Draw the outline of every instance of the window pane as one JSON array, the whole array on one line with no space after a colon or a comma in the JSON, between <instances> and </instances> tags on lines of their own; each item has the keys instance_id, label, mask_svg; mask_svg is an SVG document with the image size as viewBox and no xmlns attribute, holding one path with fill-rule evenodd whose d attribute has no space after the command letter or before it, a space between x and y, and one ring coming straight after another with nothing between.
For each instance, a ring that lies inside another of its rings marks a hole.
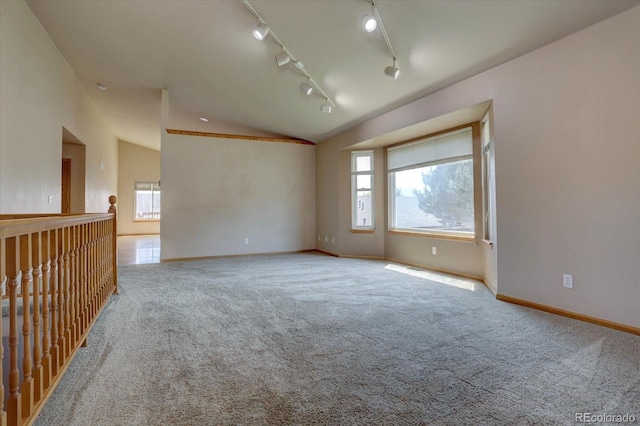
<instances>
[{"instance_id":1,"label":"window pane","mask_svg":"<svg viewBox=\"0 0 640 426\"><path fill-rule=\"evenodd\" d=\"M141 219L150 218L152 211L152 191L147 191L137 190L136 193L136 218Z\"/></svg>"},{"instance_id":2,"label":"window pane","mask_svg":"<svg viewBox=\"0 0 640 426\"><path fill-rule=\"evenodd\" d=\"M152 211L154 214L153 218L159 218L160 216L161 194L159 191L155 191L154 194L153 200Z\"/></svg>"},{"instance_id":3,"label":"window pane","mask_svg":"<svg viewBox=\"0 0 640 426\"><path fill-rule=\"evenodd\" d=\"M370 189L371 187L371 175L357 175L356 178L356 188L359 189Z\"/></svg>"},{"instance_id":4,"label":"window pane","mask_svg":"<svg viewBox=\"0 0 640 426\"><path fill-rule=\"evenodd\" d=\"M393 226L397 228L413 228L419 230L438 230L464 232L474 232L473 185L473 161L469 159L454 162L396 172L394 174L395 187L392 188L394 196Z\"/></svg>"},{"instance_id":5,"label":"window pane","mask_svg":"<svg viewBox=\"0 0 640 426\"><path fill-rule=\"evenodd\" d=\"M370 155L365 155L367 156L356 156L356 171L360 172L363 171L370 171L371 169L371 159Z\"/></svg>"},{"instance_id":6,"label":"window pane","mask_svg":"<svg viewBox=\"0 0 640 426\"><path fill-rule=\"evenodd\" d=\"M372 199L370 191L357 191L356 200L357 198L356 207L356 213L355 218L356 222L354 225L359 227L368 226L372 226Z\"/></svg>"}]
</instances>

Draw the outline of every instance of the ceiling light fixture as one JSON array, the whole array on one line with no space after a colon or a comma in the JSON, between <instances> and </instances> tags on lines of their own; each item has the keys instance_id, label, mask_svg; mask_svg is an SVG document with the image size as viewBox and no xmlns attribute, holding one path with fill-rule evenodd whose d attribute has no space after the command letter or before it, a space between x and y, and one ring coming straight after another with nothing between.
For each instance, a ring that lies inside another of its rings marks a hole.
<instances>
[{"instance_id":1,"label":"ceiling light fixture","mask_svg":"<svg viewBox=\"0 0 640 426\"><path fill-rule=\"evenodd\" d=\"M282 53L278 55L277 54L275 58L278 66L283 66L289 63L290 61L290 57L287 53L283 52Z\"/></svg>"},{"instance_id":2,"label":"ceiling light fixture","mask_svg":"<svg viewBox=\"0 0 640 426\"><path fill-rule=\"evenodd\" d=\"M377 20L375 16L375 5L371 2L372 6L371 15L370 14L366 14L363 16L361 21L364 31L368 33L372 33L377 28L378 24Z\"/></svg>"},{"instance_id":3,"label":"ceiling light fixture","mask_svg":"<svg viewBox=\"0 0 640 426\"><path fill-rule=\"evenodd\" d=\"M199 119L204 122L208 122L209 121L208 119L204 117L200 117Z\"/></svg>"},{"instance_id":4,"label":"ceiling light fixture","mask_svg":"<svg viewBox=\"0 0 640 426\"><path fill-rule=\"evenodd\" d=\"M97 88L102 91L106 91L107 90L107 86L103 84L99 83L97 83Z\"/></svg>"},{"instance_id":5,"label":"ceiling light fixture","mask_svg":"<svg viewBox=\"0 0 640 426\"><path fill-rule=\"evenodd\" d=\"M390 54L393 60L393 66L387 66L384 70L384 74L394 79L398 78L400 70L395 52L392 46L388 35L385 28L381 17L378 9L376 5L375 0L369 0L370 4L371 4L373 13L382 33Z\"/></svg>"},{"instance_id":6,"label":"ceiling light fixture","mask_svg":"<svg viewBox=\"0 0 640 426\"><path fill-rule=\"evenodd\" d=\"M300 90L306 95L308 96L312 93L313 89L313 88L310 84L306 83L302 83L300 86Z\"/></svg>"},{"instance_id":7,"label":"ceiling light fixture","mask_svg":"<svg viewBox=\"0 0 640 426\"><path fill-rule=\"evenodd\" d=\"M264 39L268 33L271 34L271 39L282 49L282 53L276 56L276 61L279 66L283 66L290 62L294 64L296 69L300 72L307 78L308 82L300 84L300 88L306 95L310 95L315 89L326 100L325 104L335 108L336 105L329 97L326 93L310 75L306 70L303 63L295 57L291 51L287 49L273 31L269 29L269 28L263 19L249 3L248 0L242 0L245 5L258 21L260 23L259 27L254 30L254 36L260 40ZM261 38L258 37L257 30L262 26L268 30L263 36L260 32Z\"/></svg>"},{"instance_id":8,"label":"ceiling light fixture","mask_svg":"<svg viewBox=\"0 0 640 426\"><path fill-rule=\"evenodd\" d=\"M369 15L365 15L363 19L363 27L366 32L369 33L374 32L377 27L377 20L373 17Z\"/></svg>"},{"instance_id":9,"label":"ceiling light fixture","mask_svg":"<svg viewBox=\"0 0 640 426\"><path fill-rule=\"evenodd\" d=\"M399 75L400 70L397 66L396 63L397 65L396 59L394 58L392 66L387 66L384 70L385 75L394 79L397 79Z\"/></svg>"},{"instance_id":10,"label":"ceiling light fixture","mask_svg":"<svg viewBox=\"0 0 640 426\"><path fill-rule=\"evenodd\" d=\"M322 104L320 107L321 112L326 113L331 113L332 109L331 103L330 105L325 97L325 104Z\"/></svg>"},{"instance_id":11,"label":"ceiling light fixture","mask_svg":"<svg viewBox=\"0 0 640 426\"><path fill-rule=\"evenodd\" d=\"M262 40L267 36L270 31L269 27L265 24L263 22L259 22L261 23L253 30L253 34L256 39L258 40Z\"/></svg>"}]
</instances>

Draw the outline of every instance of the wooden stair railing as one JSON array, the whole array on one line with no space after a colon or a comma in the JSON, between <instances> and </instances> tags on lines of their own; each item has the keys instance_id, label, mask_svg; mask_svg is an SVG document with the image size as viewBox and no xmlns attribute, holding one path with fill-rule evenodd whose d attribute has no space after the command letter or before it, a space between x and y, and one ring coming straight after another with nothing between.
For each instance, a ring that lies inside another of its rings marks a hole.
<instances>
[{"instance_id":1,"label":"wooden stair railing","mask_svg":"<svg viewBox=\"0 0 640 426\"><path fill-rule=\"evenodd\" d=\"M104 214L58 215L0 215L0 290L2 300L0 360L0 426L14 426L31 425L62 376L77 350L86 344L88 334L110 296L117 293L117 260L116 197L111 195L109 212Z\"/></svg>"}]
</instances>

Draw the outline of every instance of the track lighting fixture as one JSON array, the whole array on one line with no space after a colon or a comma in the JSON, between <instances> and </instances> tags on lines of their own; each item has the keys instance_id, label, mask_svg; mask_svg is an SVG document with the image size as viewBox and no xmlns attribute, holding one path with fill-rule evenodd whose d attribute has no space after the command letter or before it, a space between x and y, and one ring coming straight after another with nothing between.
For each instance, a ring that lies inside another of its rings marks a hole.
<instances>
[{"instance_id":1,"label":"track lighting fixture","mask_svg":"<svg viewBox=\"0 0 640 426\"><path fill-rule=\"evenodd\" d=\"M391 78L396 79L398 78L400 70L397 61L396 56L383 22L378 9L376 5L375 0L369 0L371 5L374 18L377 24L378 25L386 43L390 54L393 60L393 66L387 66L384 70L384 74ZM363 24L365 25L365 31L368 31L366 25L363 20ZM375 30L374 26L371 31Z\"/></svg>"},{"instance_id":2,"label":"track lighting fixture","mask_svg":"<svg viewBox=\"0 0 640 426\"><path fill-rule=\"evenodd\" d=\"M254 30L253 33L254 37L258 40L262 40L267 36L270 31L269 27L265 24L261 22Z\"/></svg>"},{"instance_id":3,"label":"track lighting fixture","mask_svg":"<svg viewBox=\"0 0 640 426\"><path fill-rule=\"evenodd\" d=\"M394 58L392 66L387 66L384 70L385 75L394 79L397 79L399 75L400 70L398 66L397 65L396 59Z\"/></svg>"},{"instance_id":4,"label":"track lighting fixture","mask_svg":"<svg viewBox=\"0 0 640 426\"><path fill-rule=\"evenodd\" d=\"M278 66L283 66L289 63L290 61L290 57L287 53L283 52L282 53L276 56L275 58Z\"/></svg>"},{"instance_id":5,"label":"track lighting fixture","mask_svg":"<svg viewBox=\"0 0 640 426\"><path fill-rule=\"evenodd\" d=\"M313 89L313 88L310 84L306 83L302 83L300 86L300 90L306 95L308 96L312 93ZM310 83L310 80L309 81Z\"/></svg>"},{"instance_id":6,"label":"track lighting fixture","mask_svg":"<svg viewBox=\"0 0 640 426\"><path fill-rule=\"evenodd\" d=\"M321 112L326 113L331 113L332 109L332 107L327 98L325 98L325 103L320 106L320 108Z\"/></svg>"},{"instance_id":7,"label":"track lighting fixture","mask_svg":"<svg viewBox=\"0 0 640 426\"><path fill-rule=\"evenodd\" d=\"M296 70L307 78L307 82L300 84L300 89L305 95L309 96L315 90L319 91L319 95L325 98L325 103L320 108L323 113L330 113L335 104L310 75L304 67L302 61L298 60L291 51L287 49L274 32L270 30L266 23L262 18L250 4L248 0L241 0L244 4L254 16L257 20L259 24L253 33L258 40L262 40L270 34L270 38L282 49L281 53L275 56L276 62L278 66L285 66L290 62L294 64Z\"/></svg>"}]
</instances>

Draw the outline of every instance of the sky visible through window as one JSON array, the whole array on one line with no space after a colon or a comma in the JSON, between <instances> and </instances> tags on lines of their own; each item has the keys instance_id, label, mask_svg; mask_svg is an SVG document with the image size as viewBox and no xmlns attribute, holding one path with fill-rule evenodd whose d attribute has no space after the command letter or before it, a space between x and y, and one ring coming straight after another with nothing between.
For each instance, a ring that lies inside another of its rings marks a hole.
<instances>
[{"instance_id":1,"label":"sky visible through window","mask_svg":"<svg viewBox=\"0 0 640 426\"><path fill-rule=\"evenodd\" d=\"M422 178L422 169L413 169L411 170L406 170L401 173L397 173L395 178L396 182L396 188L401 190L401 196L410 197L415 196L412 189L420 190L424 188L424 184Z\"/></svg>"}]
</instances>

